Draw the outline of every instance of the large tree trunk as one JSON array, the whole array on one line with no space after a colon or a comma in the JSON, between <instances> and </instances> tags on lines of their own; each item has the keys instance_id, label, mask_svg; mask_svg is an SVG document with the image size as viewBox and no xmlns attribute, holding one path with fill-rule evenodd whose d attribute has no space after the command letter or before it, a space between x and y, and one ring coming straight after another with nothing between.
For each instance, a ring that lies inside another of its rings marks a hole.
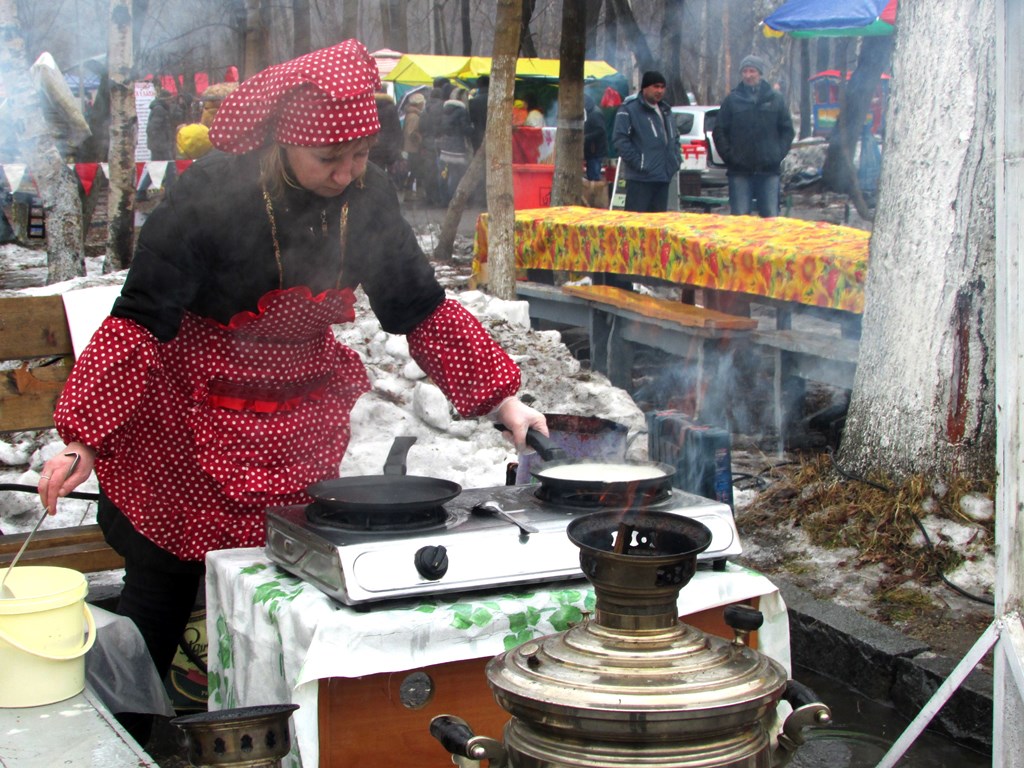
<instances>
[{"instance_id":1,"label":"large tree trunk","mask_svg":"<svg viewBox=\"0 0 1024 768\"><path fill-rule=\"evenodd\" d=\"M4 29L0 41L0 78L4 83L7 99L15 118L12 122L19 153L30 169L37 185L45 213L48 261L48 284L85 274L82 208L75 174L67 168L56 146L54 135L43 114L38 91L29 76L29 68L15 2L11 0L0 0L0 28Z\"/></svg>"},{"instance_id":2,"label":"large tree trunk","mask_svg":"<svg viewBox=\"0 0 1024 768\"><path fill-rule=\"evenodd\" d=\"M927 4L909 3L900 7L900 27L894 58L894 71L904 76L893 78L876 223L872 237L860 355L840 458L849 468L864 472L875 470L898 478L915 472L946 478L958 473L988 478L993 476L995 436L994 389L994 185L995 163L994 0L980 0L968 10L957 0L938 0ZM956 55L951 55L947 38L951 29L959 30ZM952 126L946 141L936 139L936 125Z\"/></svg>"},{"instance_id":3,"label":"large tree trunk","mask_svg":"<svg viewBox=\"0 0 1024 768\"><path fill-rule=\"evenodd\" d=\"M522 7L521 0L497 0L494 46L488 96L488 114L485 140L487 165L488 251L489 286L492 293L499 298L510 300L515 299L514 220L512 173L512 108L517 53L519 49Z\"/></svg>"},{"instance_id":4,"label":"large tree trunk","mask_svg":"<svg viewBox=\"0 0 1024 768\"><path fill-rule=\"evenodd\" d=\"M585 0L563 0L561 33L557 129L556 133L555 166L551 205L582 205L583 137L583 92L585 49L585 38L577 32L585 27Z\"/></svg>"},{"instance_id":5,"label":"large tree trunk","mask_svg":"<svg viewBox=\"0 0 1024 768\"><path fill-rule=\"evenodd\" d=\"M111 107L109 171L107 252L103 272L117 271L130 265L133 249L135 181L135 157L137 126L133 71L133 54L131 28L131 0L110 0L110 25L108 31L108 66L110 77L110 95Z\"/></svg>"}]
</instances>

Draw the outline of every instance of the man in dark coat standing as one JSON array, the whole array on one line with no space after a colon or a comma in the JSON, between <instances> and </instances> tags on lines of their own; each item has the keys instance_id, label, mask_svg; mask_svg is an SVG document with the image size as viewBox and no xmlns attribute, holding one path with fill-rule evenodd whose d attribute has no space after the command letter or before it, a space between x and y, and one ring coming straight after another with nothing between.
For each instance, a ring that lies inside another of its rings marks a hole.
<instances>
[{"instance_id":1,"label":"man in dark coat standing","mask_svg":"<svg viewBox=\"0 0 1024 768\"><path fill-rule=\"evenodd\" d=\"M741 61L741 81L722 103L713 132L714 142L727 167L730 211L733 215L749 215L753 209L753 201L757 200L757 212L762 217L779 216L780 174L782 161L791 147L795 133L790 113L781 94L764 81L765 61L756 55L749 55Z\"/></svg>"},{"instance_id":2,"label":"man in dark coat standing","mask_svg":"<svg viewBox=\"0 0 1024 768\"><path fill-rule=\"evenodd\" d=\"M616 113L613 134L613 143L625 167L626 191L625 210L637 212L663 212L667 210L669 190L681 164L678 135L669 105L663 101L666 85L666 78L658 72L648 71L643 74L639 93L628 97Z\"/></svg>"},{"instance_id":3,"label":"man in dark coat standing","mask_svg":"<svg viewBox=\"0 0 1024 768\"><path fill-rule=\"evenodd\" d=\"M489 76L481 75L478 79L475 93L470 98L468 102L469 117L472 124L473 132L471 139L474 152L478 150L485 140L487 116L487 105L489 90Z\"/></svg>"}]
</instances>

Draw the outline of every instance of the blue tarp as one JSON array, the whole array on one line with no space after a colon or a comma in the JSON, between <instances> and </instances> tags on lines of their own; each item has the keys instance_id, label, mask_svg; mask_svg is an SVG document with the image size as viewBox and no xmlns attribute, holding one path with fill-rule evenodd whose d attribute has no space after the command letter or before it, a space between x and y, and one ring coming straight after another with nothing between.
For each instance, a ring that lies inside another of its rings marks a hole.
<instances>
[{"instance_id":1,"label":"blue tarp","mask_svg":"<svg viewBox=\"0 0 1024 768\"><path fill-rule=\"evenodd\" d=\"M812 32L819 34L892 34L892 26L879 19L892 0L790 0L764 19L764 24L776 31L793 33Z\"/></svg>"}]
</instances>

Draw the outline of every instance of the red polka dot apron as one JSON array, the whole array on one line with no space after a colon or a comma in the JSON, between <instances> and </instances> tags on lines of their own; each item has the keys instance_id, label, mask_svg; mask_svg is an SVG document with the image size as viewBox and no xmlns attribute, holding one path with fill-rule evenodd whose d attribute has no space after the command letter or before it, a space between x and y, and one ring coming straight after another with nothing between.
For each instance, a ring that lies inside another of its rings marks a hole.
<instances>
[{"instance_id":1,"label":"red polka dot apron","mask_svg":"<svg viewBox=\"0 0 1024 768\"><path fill-rule=\"evenodd\" d=\"M200 559L210 549L264 545L263 512L268 506L306 502L305 488L321 479L336 477L350 437L350 412L357 399L371 387L359 355L334 339L331 324L352 321L354 298L351 290L330 290L314 297L306 287L273 291L261 299L258 312L237 314L227 326L186 313L177 337L158 346L159 364L152 371L131 429L126 430L135 446L118 446L112 458L97 463L97 472L105 491L140 531L158 545L184 559Z\"/></svg>"}]
</instances>

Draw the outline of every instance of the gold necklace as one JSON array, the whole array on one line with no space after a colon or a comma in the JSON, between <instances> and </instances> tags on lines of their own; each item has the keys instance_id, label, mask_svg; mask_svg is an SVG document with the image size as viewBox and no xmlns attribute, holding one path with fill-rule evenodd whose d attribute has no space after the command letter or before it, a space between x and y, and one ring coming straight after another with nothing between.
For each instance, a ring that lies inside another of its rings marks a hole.
<instances>
[{"instance_id":1,"label":"gold necklace","mask_svg":"<svg viewBox=\"0 0 1024 768\"><path fill-rule=\"evenodd\" d=\"M276 220L270 195L265 186L262 186L262 193L270 226L275 260L279 276L279 289L283 289L284 275L282 258L277 233ZM340 260L338 277L335 286L336 290L340 288L341 278L341 266L344 262L347 234L348 202L341 206L339 221L339 252ZM321 227L322 235L326 238L328 232L326 212L324 208L321 212Z\"/></svg>"}]
</instances>

